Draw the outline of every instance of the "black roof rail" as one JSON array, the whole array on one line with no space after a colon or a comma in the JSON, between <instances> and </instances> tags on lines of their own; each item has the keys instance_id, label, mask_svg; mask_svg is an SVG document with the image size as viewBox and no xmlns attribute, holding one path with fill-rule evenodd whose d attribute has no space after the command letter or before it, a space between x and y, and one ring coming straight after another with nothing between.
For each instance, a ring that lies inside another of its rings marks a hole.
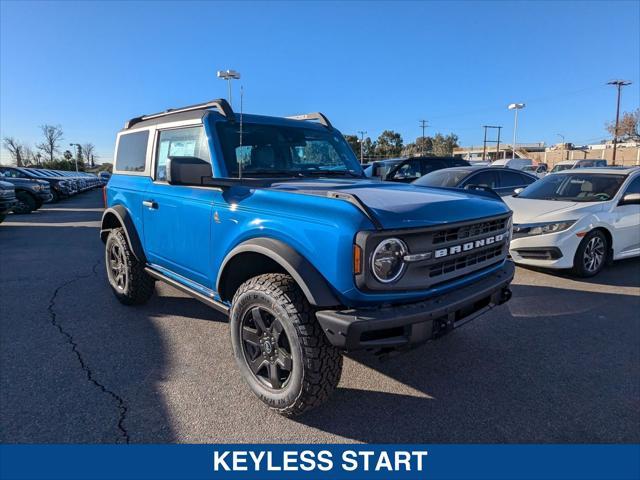
<instances>
[{"instance_id":1,"label":"black roof rail","mask_svg":"<svg viewBox=\"0 0 640 480\"><path fill-rule=\"evenodd\" d=\"M291 116L285 117L289 119L300 120L316 120L323 125L328 128L332 128L332 125L328 119L323 113L319 112L315 112L311 113Z\"/></svg>"},{"instance_id":2,"label":"black roof rail","mask_svg":"<svg viewBox=\"0 0 640 480\"><path fill-rule=\"evenodd\" d=\"M125 123L125 129L131 128L136 124L148 120L162 117L174 114L192 111L209 109L214 107L218 109L220 113L230 121L234 123L235 119L234 113L228 102L224 99L218 99L207 102L174 109L169 109L165 111L157 113L135 117Z\"/></svg>"}]
</instances>

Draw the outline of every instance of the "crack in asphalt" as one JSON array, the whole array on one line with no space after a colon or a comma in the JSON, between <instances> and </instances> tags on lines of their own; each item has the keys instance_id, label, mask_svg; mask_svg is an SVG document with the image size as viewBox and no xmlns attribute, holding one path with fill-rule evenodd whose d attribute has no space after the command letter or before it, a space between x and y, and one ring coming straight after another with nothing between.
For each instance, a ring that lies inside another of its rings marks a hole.
<instances>
[{"instance_id":1,"label":"crack in asphalt","mask_svg":"<svg viewBox=\"0 0 640 480\"><path fill-rule=\"evenodd\" d=\"M77 281L97 275L97 268L101 262L99 259L93 266L91 274L83 275L79 275L72 279L63 283L56 288L49 300L48 311L52 325L66 338L67 342L71 345L71 349L75 354L80 364L81 368L85 373L88 381L98 388L103 393L111 397L116 401L119 412L119 417L117 425L120 435L116 443L130 443L129 433L125 427L124 423L128 409L122 397L109 389L97 379L85 360L83 355L80 351L76 342L72 334L65 330L59 322L57 313L55 311L56 299L60 291L66 287Z\"/></svg>"}]
</instances>

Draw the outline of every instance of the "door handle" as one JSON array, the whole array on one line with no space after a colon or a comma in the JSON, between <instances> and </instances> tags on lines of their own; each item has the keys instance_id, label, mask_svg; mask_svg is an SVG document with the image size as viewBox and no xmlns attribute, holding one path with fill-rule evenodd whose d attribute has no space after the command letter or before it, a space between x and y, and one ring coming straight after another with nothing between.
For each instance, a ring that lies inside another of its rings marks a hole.
<instances>
[{"instance_id":1,"label":"door handle","mask_svg":"<svg viewBox=\"0 0 640 480\"><path fill-rule=\"evenodd\" d=\"M156 209L158 208L158 204L154 201L150 200L145 200L142 202L143 206L147 207L150 209Z\"/></svg>"}]
</instances>

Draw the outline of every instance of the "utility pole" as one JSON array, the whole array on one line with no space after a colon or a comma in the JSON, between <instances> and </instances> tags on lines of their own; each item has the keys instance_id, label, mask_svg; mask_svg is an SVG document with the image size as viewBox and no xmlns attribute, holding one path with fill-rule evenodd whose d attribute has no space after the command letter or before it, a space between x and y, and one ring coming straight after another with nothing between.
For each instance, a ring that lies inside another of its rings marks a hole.
<instances>
[{"instance_id":1,"label":"utility pole","mask_svg":"<svg viewBox=\"0 0 640 480\"><path fill-rule=\"evenodd\" d=\"M565 140L565 136L559 133L555 134L560 137L561 137L562 141L562 161L566 160L565 159L565 144L566 146Z\"/></svg>"},{"instance_id":2,"label":"utility pole","mask_svg":"<svg viewBox=\"0 0 640 480\"><path fill-rule=\"evenodd\" d=\"M221 79L226 80L228 85L228 102L232 107L232 94L231 81L240 79L240 73L234 70L229 70L224 71L217 71L217 77Z\"/></svg>"},{"instance_id":3,"label":"utility pole","mask_svg":"<svg viewBox=\"0 0 640 480\"><path fill-rule=\"evenodd\" d=\"M617 97L616 118L614 134L613 145L613 152L612 165L615 166L616 164L616 158L617 144L619 124L619 114L620 108L621 88L629 85L633 82L622 80L616 80L606 83L609 85L615 85L617 88Z\"/></svg>"},{"instance_id":4,"label":"utility pole","mask_svg":"<svg viewBox=\"0 0 640 480\"><path fill-rule=\"evenodd\" d=\"M512 159L515 159L516 141L516 136L518 121L518 110L525 107L525 103L513 103L509 104L507 108L515 111L514 126L513 134L512 155Z\"/></svg>"},{"instance_id":5,"label":"utility pole","mask_svg":"<svg viewBox=\"0 0 640 480\"><path fill-rule=\"evenodd\" d=\"M484 130L483 150L482 161L484 162L486 159L486 152L487 134L487 130L488 126L484 125L486 126L483 126Z\"/></svg>"},{"instance_id":6,"label":"utility pole","mask_svg":"<svg viewBox=\"0 0 640 480\"><path fill-rule=\"evenodd\" d=\"M498 134L497 138L496 159L497 160L499 159L500 145L500 137L502 126L497 126Z\"/></svg>"},{"instance_id":7,"label":"utility pole","mask_svg":"<svg viewBox=\"0 0 640 480\"><path fill-rule=\"evenodd\" d=\"M76 173L78 173L79 169L78 168L78 161L80 157L82 148L80 144L74 143L70 143L69 145L73 147L73 146L77 147L76 159L75 160Z\"/></svg>"},{"instance_id":8,"label":"utility pole","mask_svg":"<svg viewBox=\"0 0 640 480\"><path fill-rule=\"evenodd\" d=\"M422 135L421 152L424 157L425 154L425 129L426 129L428 125L426 124L429 123L425 120L420 120L420 126L422 129Z\"/></svg>"},{"instance_id":9,"label":"utility pole","mask_svg":"<svg viewBox=\"0 0 640 480\"><path fill-rule=\"evenodd\" d=\"M356 133L360 134L360 162L361 164L364 163L363 160L363 147L364 135L368 132L364 131L359 131Z\"/></svg>"}]
</instances>

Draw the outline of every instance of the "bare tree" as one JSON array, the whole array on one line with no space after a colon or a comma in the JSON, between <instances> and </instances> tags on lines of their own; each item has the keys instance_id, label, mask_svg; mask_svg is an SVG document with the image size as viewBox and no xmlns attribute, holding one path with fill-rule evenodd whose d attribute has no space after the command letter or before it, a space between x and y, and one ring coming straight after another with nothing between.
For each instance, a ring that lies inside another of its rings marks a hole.
<instances>
[{"instance_id":1,"label":"bare tree","mask_svg":"<svg viewBox=\"0 0 640 480\"><path fill-rule=\"evenodd\" d=\"M95 166L93 160L95 149L95 145L91 143L84 143L81 148L86 160L91 168Z\"/></svg>"},{"instance_id":2,"label":"bare tree","mask_svg":"<svg viewBox=\"0 0 640 480\"><path fill-rule=\"evenodd\" d=\"M3 146L9 153L12 159L18 167L22 167L24 165L25 155L25 145L13 137L4 137L3 142Z\"/></svg>"},{"instance_id":3,"label":"bare tree","mask_svg":"<svg viewBox=\"0 0 640 480\"><path fill-rule=\"evenodd\" d=\"M617 135L622 141L629 140L640 140L640 108L633 112L624 112L619 122ZM612 122L605 125L608 131L612 136L616 136L615 122Z\"/></svg>"},{"instance_id":4,"label":"bare tree","mask_svg":"<svg viewBox=\"0 0 640 480\"><path fill-rule=\"evenodd\" d=\"M59 152L59 144L63 137L63 132L61 126L55 126L47 124L40 126L44 138L43 142L36 144L36 147L45 154L50 162L54 162L54 155Z\"/></svg>"}]
</instances>

